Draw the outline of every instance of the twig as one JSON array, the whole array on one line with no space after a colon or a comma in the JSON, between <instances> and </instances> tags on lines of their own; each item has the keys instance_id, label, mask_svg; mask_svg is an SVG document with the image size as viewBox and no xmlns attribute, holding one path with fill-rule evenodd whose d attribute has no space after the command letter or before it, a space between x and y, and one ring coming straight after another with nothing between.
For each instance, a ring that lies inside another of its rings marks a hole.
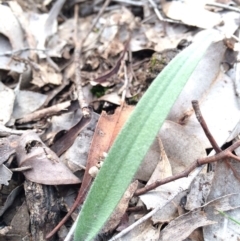
<instances>
[{"instance_id":1,"label":"twig","mask_svg":"<svg viewBox=\"0 0 240 241\"><path fill-rule=\"evenodd\" d=\"M232 11L239 12L240 12L240 9L236 8L237 7L232 7L225 4L217 3L209 3L211 2L205 4L208 6L210 6L217 7Z\"/></svg>"},{"instance_id":2,"label":"twig","mask_svg":"<svg viewBox=\"0 0 240 241\"><path fill-rule=\"evenodd\" d=\"M195 114L200 124L212 146L216 153L220 153L222 151L220 147L218 145L214 138L210 132L204 119L202 115L200 110L198 101L194 100L193 99L192 104L193 108L195 112ZM240 178L236 171L232 166L230 162L226 159L226 163L231 170L232 170L235 177L239 180L240 180ZM235 155L233 159L236 157Z\"/></svg>"},{"instance_id":3,"label":"twig","mask_svg":"<svg viewBox=\"0 0 240 241\"><path fill-rule=\"evenodd\" d=\"M129 207L127 210L127 212L138 212L145 211L146 210L145 206L137 206L133 207Z\"/></svg>"},{"instance_id":4,"label":"twig","mask_svg":"<svg viewBox=\"0 0 240 241\"><path fill-rule=\"evenodd\" d=\"M101 16L105 9L109 4L112 0L106 0L103 6L99 12L94 22L85 36L82 40L83 41L79 41L77 35L78 37L78 18L79 6L77 3L75 6L75 14L74 12L75 18L75 49L74 58L76 69L75 77L75 81L77 92L77 93L79 104L82 109L82 110L84 117L89 117L90 113L87 102L85 100L81 84L81 62L82 48L86 40Z\"/></svg>"},{"instance_id":5,"label":"twig","mask_svg":"<svg viewBox=\"0 0 240 241\"><path fill-rule=\"evenodd\" d=\"M11 51L7 51L3 53L0 53L1 58L3 56L10 56L26 51L39 51L44 52L44 53L48 51L49 50L44 49L40 49L34 48L27 47L20 49Z\"/></svg>"},{"instance_id":6,"label":"twig","mask_svg":"<svg viewBox=\"0 0 240 241\"><path fill-rule=\"evenodd\" d=\"M9 169L13 172L20 172L29 170L33 168L32 166L23 166L25 167L13 168Z\"/></svg>"},{"instance_id":7,"label":"twig","mask_svg":"<svg viewBox=\"0 0 240 241\"><path fill-rule=\"evenodd\" d=\"M118 2L127 4L135 6L144 6L145 3L143 1L139 1L127 0L114 0L114 2Z\"/></svg>"},{"instance_id":8,"label":"twig","mask_svg":"<svg viewBox=\"0 0 240 241\"><path fill-rule=\"evenodd\" d=\"M38 120L44 117L45 118L51 116L55 114L58 114L60 111L65 110L71 105L71 102L69 101L65 101L67 102L60 103L47 108L42 109L29 114L20 119L19 118L16 122L19 124L21 124L29 122Z\"/></svg>"},{"instance_id":9,"label":"twig","mask_svg":"<svg viewBox=\"0 0 240 241\"><path fill-rule=\"evenodd\" d=\"M128 39L124 45L124 48L121 55L116 62L115 66L109 71L103 75L95 79L94 78L94 82L101 83L105 82L106 80L115 74L119 72L119 70L122 65L122 63L126 54L127 50L128 49L131 38L131 34L130 34Z\"/></svg>"},{"instance_id":10,"label":"twig","mask_svg":"<svg viewBox=\"0 0 240 241\"><path fill-rule=\"evenodd\" d=\"M157 5L156 4L153 0L148 0L151 5L153 8L155 13L160 21L174 23L182 23L179 21L174 20L170 19L167 19L163 18L159 10L158 9Z\"/></svg>"},{"instance_id":11,"label":"twig","mask_svg":"<svg viewBox=\"0 0 240 241\"><path fill-rule=\"evenodd\" d=\"M217 143L210 132L206 123L203 117L200 109L199 104L197 100L193 100L192 103L193 108L195 112L196 117L200 124L203 130L204 131L206 136L210 142L213 148L216 152L217 153L221 152L222 151L220 147L219 147Z\"/></svg>"},{"instance_id":12,"label":"twig","mask_svg":"<svg viewBox=\"0 0 240 241\"><path fill-rule=\"evenodd\" d=\"M80 41L78 41L78 36L77 38L78 32L78 18L79 6L80 5L76 4L74 9L75 13L74 12L75 20L75 47L74 58L76 71L75 72L75 86L76 88L78 101L83 113L84 118L85 117L89 117L90 115L89 111L88 104L85 99L83 92L82 86L81 75L81 60L80 62L81 56L81 48L82 46Z\"/></svg>"},{"instance_id":13,"label":"twig","mask_svg":"<svg viewBox=\"0 0 240 241\"><path fill-rule=\"evenodd\" d=\"M126 95L129 82L127 73L127 69L126 62L124 62L124 80L125 80L124 82L122 96L122 101L121 99L122 103L124 103Z\"/></svg>"}]
</instances>

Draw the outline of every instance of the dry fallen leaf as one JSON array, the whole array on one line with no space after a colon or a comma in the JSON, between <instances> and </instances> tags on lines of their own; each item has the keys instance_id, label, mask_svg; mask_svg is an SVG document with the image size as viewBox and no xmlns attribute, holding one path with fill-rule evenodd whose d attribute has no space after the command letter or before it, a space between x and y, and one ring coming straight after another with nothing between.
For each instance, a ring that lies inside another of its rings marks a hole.
<instances>
[{"instance_id":1,"label":"dry fallen leaf","mask_svg":"<svg viewBox=\"0 0 240 241\"><path fill-rule=\"evenodd\" d=\"M208 219L207 215L202 211L201 210L197 210L197 211L187 213L177 218L168 224L168 226L161 232L160 233L160 237L159 241L166 241L168 240L181 241L185 239L196 229L203 226L214 224L215 222Z\"/></svg>"},{"instance_id":2,"label":"dry fallen leaf","mask_svg":"<svg viewBox=\"0 0 240 241\"><path fill-rule=\"evenodd\" d=\"M196 26L200 28L212 28L217 25L221 23L221 19L220 14L208 11L209 10L204 9L204 5L205 5L204 1L189 1L186 0L182 2L178 1L164 2L163 6L163 10L166 15L170 18L174 19L175 20L180 20L184 23L189 25Z\"/></svg>"},{"instance_id":3,"label":"dry fallen leaf","mask_svg":"<svg viewBox=\"0 0 240 241\"><path fill-rule=\"evenodd\" d=\"M48 84L60 85L62 82L62 75L58 72L51 66L46 62L42 62L38 64L36 63L32 63L33 65L32 72L33 70L33 78L31 82L33 84L37 85L38 87L42 87Z\"/></svg>"},{"instance_id":4,"label":"dry fallen leaf","mask_svg":"<svg viewBox=\"0 0 240 241\"><path fill-rule=\"evenodd\" d=\"M76 184L81 182L73 173L72 175L71 171L62 163L61 163L57 155L43 143L36 133L32 132L29 132L22 135L17 146L16 151L17 159L19 167L30 166L33 168L23 172L26 178L32 182L48 185Z\"/></svg>"},{"instance_id":5,"label":"dry fallen leaf","mask_svg":"<svg viewBox=\"0 0 240 241\"><path fill-rule=\"evenodd\" d=\"M15 93L16 96L14 104L13 113L14 114L12 114L15 119L18 119L38 109L43 105L47 98L47 95L31 91L19 90L18 89Z\"/></svg>"},{"instance_id":6,"label":"dry fallen leaf","mask_svg":"<svg viewBox=\"0 0 240 241\"><path fill-rule=\"evenodd\" d=\"M239 193L240 185L239 179L240 167L240 163L232 160L233 161L229 161L229 165L226 161L219 161L217 162L213 180L211 187L211 190L208 196L207 201L212 201L216 199L220 199L224 196L235 193ZM205 211L208 215L210 219L216 221L217 223L211 226L203 228L204 235L204 239L209 240L211 239L213 234L214 234L218 240L220 237L224 240L238 240L239 235L240 231L240 226L233 222L228 220L221 215L215 210L209 210L209 204L205 209ZM236 220L240 220L240 215L239 211L240 203L239 195L232 195L230 199L227 199L229 203L228 207L214 204L216 209L223 211L227 211L226 214L230 216Z\"/></svg>"},{"instance_id":7,"label":"dry fallen leaf","mask_svg":"<svg viewBox=\"0 0 240 241\"><path fill-rule=\"evenodd\" d=\"M115 113L111 115L106 114L108 113L103 112L100 117L97 125L95 131L89 152L86 168L81 187L79 193L79 195L84 193L86 188L88 188L89 184L92 179L92 177L89 173L90 168L97 166L98 162L104 161L104 156L108 151L112 144L115 138L125 122L128 118L134 107L125 105L125 106L116 109Z\"/></svg>"}]
</instances>

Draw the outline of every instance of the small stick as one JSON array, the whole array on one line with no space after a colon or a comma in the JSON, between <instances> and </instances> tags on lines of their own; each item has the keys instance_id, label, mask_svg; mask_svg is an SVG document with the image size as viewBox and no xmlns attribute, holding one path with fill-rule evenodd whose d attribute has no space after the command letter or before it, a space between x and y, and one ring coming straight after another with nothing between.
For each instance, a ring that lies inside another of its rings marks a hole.
<instances>
[{"instance_id":1,"label":"small stick","mask_svg":"<svg viewBox=\"0 0 240 241\"><path fill-rule=\"evenodd\" d=\"M88 107L88 105L84 97L84 96L81 84L81 62L82 48L84 43L93 29L102 14L111 1L112 0L106 0L103 6L99 12L94 22L85 36L80 42L78 39L78 19L79 5L77 4L76 3L74 11L75 21L75 49L74 58L76 69L75 78L75 82L79 104L82 110L83 114L83 116L88 118L90 115L90 111Z\"/></svg>"},{"instance_id":2,"label":"small stick","mask_svg":"<svg viewBox=\"0 0 240 241\"><path fill-rule=\"evenodd\" d=\"M217 3L212 3L210 2L205 4L208 6L210 6L222 8L227 10L234 11L239 13L240 11L240 9L236 7L229 6L225 4Z\"/></svg>"},{"instance_id":3,"label":"small stick","mask_svg":"<svg viewBox=\"0 0 240 241\"><path fill-rule=\"evenodd\" d=\"M59 113L60 111L65 110L71 105L71 102L69 101L65 101L67 102L64 102L39 110L36 111L27 115L26 115L22 118L17 120L16 122L19 124L28 123L26 122L36 121L42 118L45 118Z\"/></svg>"},{"instance_id":4,"label":"small stick","mask_svg":"<svg viewBox=\"0 0 240 241\"><path fill-rule=\"evenodd\" d=\"M25 167L13 168L9 169L13 172L20 172L29 170L33 168L32 166L23 166Z\"/></svg>"},{"instance_id":5,"label":"small stick","mask_svg":"<svg viewBox=\"0 0 240 241\"><path fill-rule=\"evenodd\" d=\"M151 5L153 8L155 13L160 21L174 23L182 23L179 21L174 20L170 19L167 19L163 18L159 10L158 9L157 5L156 4L153 0L148 0Z\"/></svg>"},{"instance_id":6,"label":"small stick","mask_svg":"<svg viewBox=\"0 0 240 241\"><path fill-rule=\"evenodd\" d=\"M5 56L10 56L14 55L19 54L25 51L39 51L44 52L44 53L48 51L47 49L40 49L34 48L26 47L24 48L11 51L8 51L0 53L0 57Z\"/></svg>"},{"instance_id":7,"label":"small stick","mask_svg":"<svg viewBox=\"0 0 240 241\"><path fill-rule=\"evenodd\" d=\"M147 209L143 206L137 206L133 207L129 207L127 210L127 212L139 212L144 211Z\"/></svg>"},{"instance_id":8,"label":"small stick","mask_svg":"<svg viewBox=\"0 0 240 241\"><path fill-rule=\"evenodd\" d=\"M76 71L75 72L75 86L76 88L78 101L83 113L84 118L85 117L89 117L90 115L88 104L85 99L83 92L82 86L81 75L81 60L80 62L81 54L81 49L82 45L80 41L78 39L78 18L79 6L80 5L76 4L74 10L75 28L75 46L74 59Z\"/></svg>"},{"instance_id":9,"label":"small stick","mask_svg":"<svg viewBox=\"0 0 240 241\"><path fill-rule=\"evenodd\" d=\"M193 108L195 112L196 117L200 124L202 128L205 133L206 136L211 144L213 148L216 152L217 153L221 152L222 151L220 147L218 145L214 138L210 132L206 123L203 117L199 106L199 102L197 100L193 100L192 103Z\"/></svg>"},{"instance_id":10,"label":"small stick","mask_svg":"<svg viewBox=\"0 0 240 241\"><path fill-rule=\"evenodd\" d=\"M218 145L214 138L210 132L204 119L200 110L199 104L197 100L193 100L192 103L193 108L195 112L197 118L201 126L205 133L205 134L210 142L213 148L216 152L216 153L220 153L222 151L220 147ZM230 162L227 160L226 159L226 163L231 170L232 170L235 177L239 180L240 180L238 175L235 170L232 166ZM234 159L236 159L236 156L232 154L234 156L230 156Z\"/></svg>"}]
</instances>

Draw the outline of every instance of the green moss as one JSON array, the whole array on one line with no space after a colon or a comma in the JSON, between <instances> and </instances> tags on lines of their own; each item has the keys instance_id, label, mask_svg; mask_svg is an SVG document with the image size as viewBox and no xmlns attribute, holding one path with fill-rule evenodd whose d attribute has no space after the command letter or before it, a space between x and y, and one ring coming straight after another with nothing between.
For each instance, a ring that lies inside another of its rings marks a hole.
<instances>
[{"instance_id":1,"label":"green moss","mask_svg":"<svg viewBox=\"0 0 240 241\"><path fill-rule=\"evenodd\" d=\"M105 92L109 89L108 87L104 87L100 85L96 85L98 86L93 86L91 90L91 93L98 98L99 98L104 95L105 95Z\"/></svg>"}]
</instances>

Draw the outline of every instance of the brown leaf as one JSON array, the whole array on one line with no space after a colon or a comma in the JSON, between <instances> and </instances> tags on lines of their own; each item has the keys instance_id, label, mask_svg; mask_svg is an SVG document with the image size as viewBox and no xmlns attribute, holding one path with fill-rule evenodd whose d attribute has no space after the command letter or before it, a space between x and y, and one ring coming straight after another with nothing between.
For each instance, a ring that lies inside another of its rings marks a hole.
<instances>
[{"instance_id":1,"label":"brown leaf","mask_svg":"<svg viewBox=\"0 0 240 241\"><path fill-rule=\"evenodd\" d=\"M92 118L84 118L82 117L76 125L75 125L69 130L59 139L57 140L51 148L57 155L57 156L61 156L74 142L78 135L84 127L90 123L91 119Z\"/></svg>"},{"instance_id":2,"label":"brown leaf","mask_svg":"<svg viewBox=\"0 0 240 241\"><path fill-rule=\"evenodd\" d=\"M104 158L104 153L107 153L120 130L125 122L128 118L134 107L125 105L125 106L117 108L113 115L109 115L105 112L102 113L100 117L97 125L95 131L90 149L85 172L80 190L78 195L84 195L86 188L88 188L91 182L92 177L89 173L89 169L92 167L97 166L98 162L102 161Z\"/></svg>"},{"instance_id":3,"label":"brown leaf","mask_svg":"<svg viewBox=\"0 0 240 241\"><path fill-rule=\"evenodd\" d=\"M62 163L61 163L57 155L44 144L35 132L28 132L22 135L20 139L19 143L16 149L17 159L19 167L32 166L32 170L25 171L23 172L26 178L31 181L34 182L47 185L76 184L81 182L74 174L70 173L72 172Z\"/></svg>"}]
</instances>

